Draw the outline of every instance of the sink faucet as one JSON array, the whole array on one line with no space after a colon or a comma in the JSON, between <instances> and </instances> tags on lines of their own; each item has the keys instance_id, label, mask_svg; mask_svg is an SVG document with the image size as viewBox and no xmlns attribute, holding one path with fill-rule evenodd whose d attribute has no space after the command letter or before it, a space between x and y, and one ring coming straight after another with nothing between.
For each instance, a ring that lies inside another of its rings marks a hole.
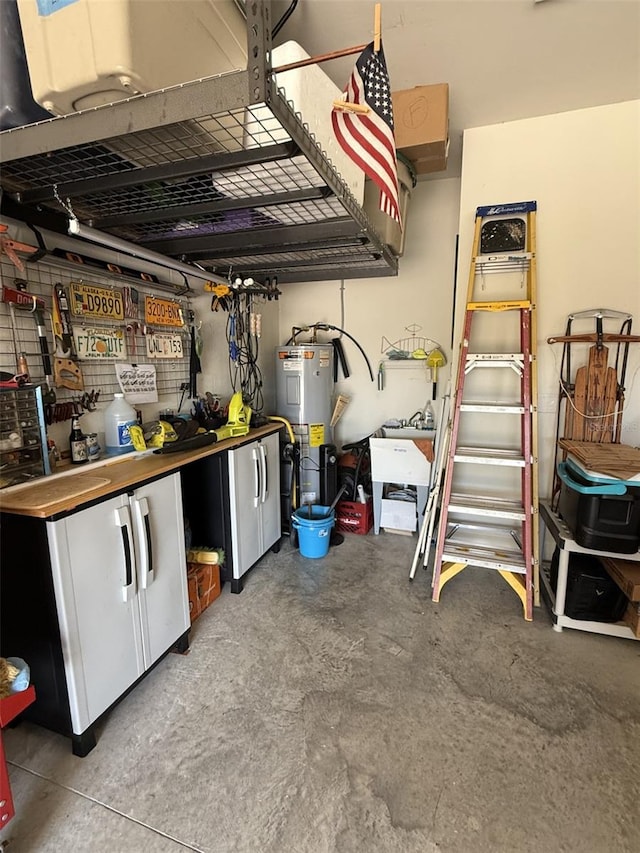
<instances>
[{"instance_id":1,"label":"sink faucet","mask_svg":"<svg viewBox=\"0 0 640 853\"><path fill-rule=\"evenodd\" d=\"M424 428L425 416L423 410L419 410L414 413L408 421L408 425L418 428Z\"/></svg>"}]
</instances>

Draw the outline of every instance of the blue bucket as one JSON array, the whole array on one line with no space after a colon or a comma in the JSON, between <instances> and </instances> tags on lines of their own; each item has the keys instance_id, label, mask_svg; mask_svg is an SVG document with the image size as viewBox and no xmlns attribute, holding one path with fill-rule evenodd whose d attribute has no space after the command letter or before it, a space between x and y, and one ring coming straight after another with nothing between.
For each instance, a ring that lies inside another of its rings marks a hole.
<instances>
[{"instance_id":1,"label":"blue bucket","mask_svg":"<svg viewBox=\"0 0 640 853\"><path fill-rule=\"evenodd\" d=\"M326 556L329 550L331 529L335 526L335 515L332 509L329 515L329 506L312 505L311 507L307 506L295 511L292 520L292 524L298 535L299 550L303 557L320 558Z\"/></svg>"}]
</instances>

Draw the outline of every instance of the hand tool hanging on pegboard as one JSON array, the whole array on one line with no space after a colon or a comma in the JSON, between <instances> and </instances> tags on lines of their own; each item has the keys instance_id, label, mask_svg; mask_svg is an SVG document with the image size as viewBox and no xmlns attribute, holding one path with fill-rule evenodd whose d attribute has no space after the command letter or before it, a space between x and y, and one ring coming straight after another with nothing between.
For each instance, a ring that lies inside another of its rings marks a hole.
<instances>
[{"instance_id":1,"label":"hand tool hanging on pegboard","mask_svg":"<svg viewBox=\"0 0 640 853\"><path fill-rule=\"evenodd\" d=\"M197 398L198 394L197 389L197 374L202 372L201 362L197 351L195 327L191 324L190 333L190 351L189 374L189 397L193 399Z\"/></svg>"},{"instance_id":2,"label":"hand tool hanging on pegboard","mask_svg":"<svg viewBox=\"0 0 640 853\"><path fill-rule=\"evenodd\" d=\"M26 292L27 282L20 279L15 279L16 289L3 286L2 300L9 305L13 336L17 360L19 350L14 310L14 306L19 309L33 314L38 337L46 386L43 390L43 403L48 404L55 402L55 393L53 389L53 381L50 357L44 319L44 301L40 298ZM26 373L29 371L19 369L18 373Z\"/></svg>"},{"instance_id":3,"label":"hand tool hanging on pegboard","mask_svg":"<svg viewBox=\"0 0 640 853\"><path fill-rule=\"evenodd\" d=\"M54 341L54 380L56 387L82 391L84 387L82 372L75 360L76 354L71 324L71 318L65 288L60 282L53 286L52 297L52 313L51 318Z\"/></svg>"}]
</instances>

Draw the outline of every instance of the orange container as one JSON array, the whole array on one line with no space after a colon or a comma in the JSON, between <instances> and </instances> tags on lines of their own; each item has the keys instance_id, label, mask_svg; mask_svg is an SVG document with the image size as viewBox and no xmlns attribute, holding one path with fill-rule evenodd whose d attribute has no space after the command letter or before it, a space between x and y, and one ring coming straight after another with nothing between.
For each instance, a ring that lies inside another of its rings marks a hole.
<instances>
[{"instance_id":1,"label":"orange container","mask_svg":"<svg viewBox=\"0 0 640 853\"><path fill-rule=\"evenodd\" d=\"M217 552L212 552L196 550L190 550L187 554L187 577L190 619L192 624L213 601L219 596L221 591L220 568L217 563L218 557Z\"/></svg>"}]
</instances>

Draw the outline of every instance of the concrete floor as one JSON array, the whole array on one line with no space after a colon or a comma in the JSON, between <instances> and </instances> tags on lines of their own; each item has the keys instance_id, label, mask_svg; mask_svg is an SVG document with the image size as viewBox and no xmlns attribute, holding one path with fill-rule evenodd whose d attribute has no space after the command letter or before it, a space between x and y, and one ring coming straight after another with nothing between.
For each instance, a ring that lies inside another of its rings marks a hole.
<instances>
[{"instance_id":1,"label":"concrete floor","mask_svg":"<svg viewBox=\"0 0 640 853\"><path fill-rule=\"evenodd\" d=\"M302 558L286 539L279 555L269 554L251 571L241 596L227 590L195 624L188 656L170 655L100 724L98 747L84 759L73 757L66 739L26 723L4 733L17 812L4 835L12 839L9 853L118 853L200 851L208 853L447 853L524 852L636 853L640 836L640 643L572 631L554 632L545 609L537 610L533 624L524 623L517 597L495 573L471 568L449 583L438 606L430 601L429 575L420 569L413 584L407 579L416 540L402 535L350 536L320 561Z\"/></svg>"}]
</instances>

